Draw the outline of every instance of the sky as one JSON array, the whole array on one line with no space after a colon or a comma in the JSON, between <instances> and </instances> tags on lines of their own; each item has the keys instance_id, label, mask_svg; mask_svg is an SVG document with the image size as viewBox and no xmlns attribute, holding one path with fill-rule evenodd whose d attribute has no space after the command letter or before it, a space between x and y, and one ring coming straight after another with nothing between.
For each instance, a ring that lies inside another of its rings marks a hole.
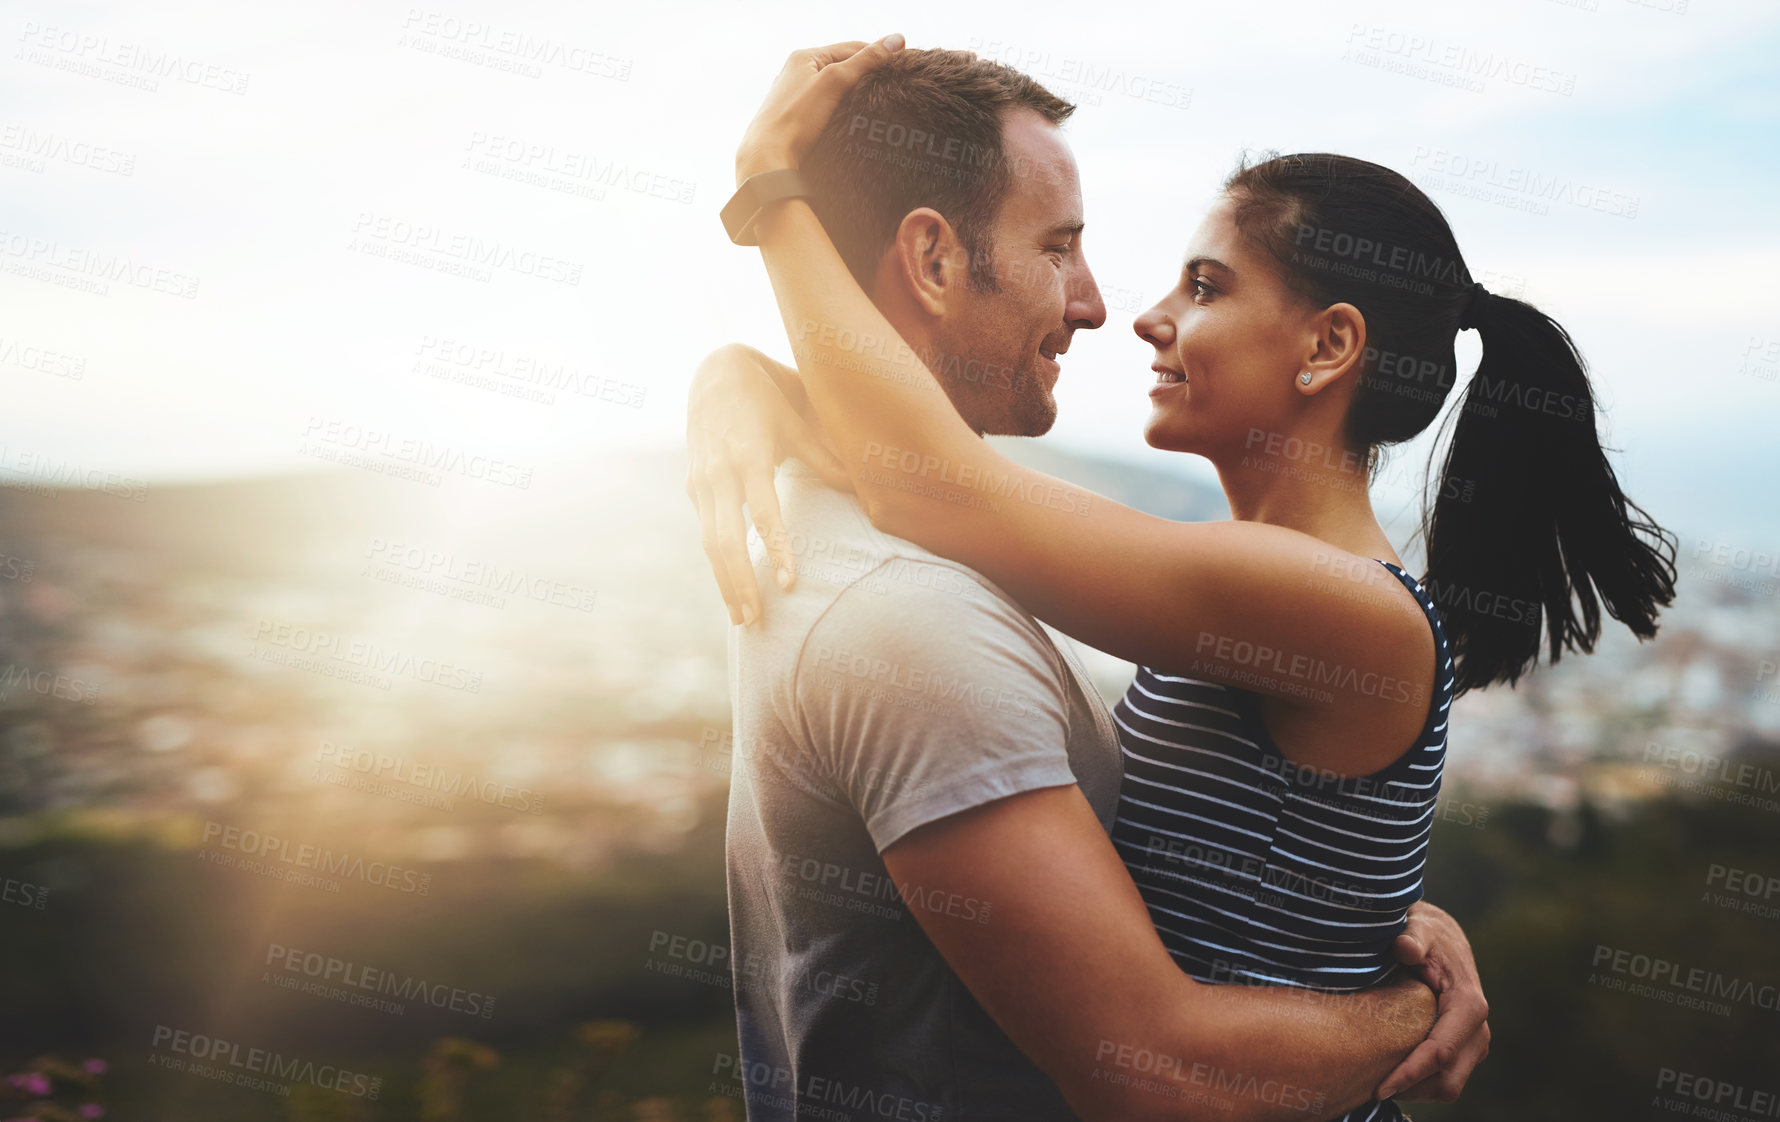
<instances>
[{"instance_id":1,"label":"sky","mask_svg":"<svg viewBox=\"0 0 1780 1122\"><path fill-rule=\"evenodd\" d=\"M1780 227L1772 204L1780 167L1780 7L1751 0L1508 0L1502 3L1017 4L977 3L706 5L354 3L292 6L9 4L0 74L0 476L128 487L332 469L346 455L426 444L548 481L554 464L595 453L678 446L691 371L710 348L737 338L788 358L759 254L727 243L716 214L732 189L733 147L786 53L801 46L902 31L914 46L965 47L1019 66L1081 106L1066 130L1083 173L1089 257L1110 306L1105 328L1076 337L1059 388L1058 446L1208 476L1203 464L1143 446L1150 354L1129 324L1174 282L1187 236L1242 152L1332 150L1384 163L1414 178L1448 213L1469 262L1492 288L1524 295L1567 326L1591 362L1616 463L1632 495L1687 535L1772 545L1780 464ZM1380 490L1408 494L1427 449L1416 444ZM1475 365L1475 336L1460 337L1461 369Z\"/></svg>"}]
</instances>

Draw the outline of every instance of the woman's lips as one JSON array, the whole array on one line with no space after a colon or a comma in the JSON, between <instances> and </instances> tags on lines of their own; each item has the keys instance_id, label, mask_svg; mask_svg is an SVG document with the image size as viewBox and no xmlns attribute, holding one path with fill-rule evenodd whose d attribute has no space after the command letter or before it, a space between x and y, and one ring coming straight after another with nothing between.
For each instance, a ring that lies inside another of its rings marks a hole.
<instances>
[{"instance_id":1,"label":"woman's lips","mask_svg":"<svg viewBox=\"0 0 1780 1122\"><path fill-rule=\"evenodd\" d=\"M1157 397L1168 391L1188 385L1186 376L1182 373L1158 367L1151 367L1158 374L1158 380L1149 392L1150 397Z\"/></svg>"}]
</instances>

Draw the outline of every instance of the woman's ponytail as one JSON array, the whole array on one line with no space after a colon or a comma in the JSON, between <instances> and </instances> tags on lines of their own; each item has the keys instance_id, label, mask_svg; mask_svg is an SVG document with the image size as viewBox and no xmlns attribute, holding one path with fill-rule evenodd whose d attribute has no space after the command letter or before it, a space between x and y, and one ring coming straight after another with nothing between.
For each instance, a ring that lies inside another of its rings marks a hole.
<instances>
[{"instance_id":1,"label":"woman's ponytail","mask_svg":"<svg viewBox=\"0 0 1780 1122\"><path fill-rule=\"evenodd\" d=\"M1317 309L1346 301L1361 310L1367 330L1365 366L1344 423L1349 449L1374 461L1379 448L1412 439L1435 422L1457 381L1453 340L1463 328L1479 330L1484 355L1459 407L1447 413L1453 430L1435 497L1423 520L1428 566L1424 582L1443 615L1460 690L1519 680L1546 647L1553 662L1568 650L1591 651L1602 630L1602 607L1642 639L1655 634L1657 611L1674 600L1676 540L1625 496L1600 444L1593 395L1582 359L1564 329L1534 307L1475 285L1446 218L1422 190L1390 168L1338 154L1279 155L1239 168L1226 183L1240 231L1271 256L1288 285Z\"/></svg>"},{"instance_id":2,"label":"woman's ponytail","mask_svg":"<svg viewBox=\"0 0 1780 1122\"><path fill-rule=\"evenodd\" d=\"M1452 434L1434 503L1424 519L1428 591L1443 611L1460 691L1516 680L1539 658L1542 636L1553 663L1567 650L1591 651L1601 632L1601 608L1642 639L1655 635L1657 611L1674 600L1676 540L1625 495L1599 441L1594 397L1583 359L1562 327L1535 307L1475 285L1458 322L1479 332L1484 354L1459 407L1449 418Z\"/></svg>"}]
</instances>

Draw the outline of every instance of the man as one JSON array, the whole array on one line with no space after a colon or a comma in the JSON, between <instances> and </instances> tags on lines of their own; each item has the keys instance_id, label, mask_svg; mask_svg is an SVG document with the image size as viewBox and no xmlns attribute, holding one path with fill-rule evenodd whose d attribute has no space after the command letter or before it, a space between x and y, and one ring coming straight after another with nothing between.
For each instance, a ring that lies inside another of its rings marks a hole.
<instances>
[{"instance_id":1,"label":"man","mask_svg":"<svg viewBox=\"0 0 1780 1122\"><path fill-rule=\"evenodd\" d=\"M1109 838L1122 772L1113 724L1071 651L976 572L874 530L833 457L789 415L754 416L725 383L778 373L761 355L730 347L709 359L694 393L691 493L700 510L708 554L740 627L730 634L735 737L727 860L740 1057L718 1068L743 1079L750 1118L1217 1119L1330 1117L1367 1100L1382 1081L1416 1083L1435 1070L1433 1052L1455 1061L1417 1093L1451 1098L1488 1046L1481 992L1461 932L1434 908L1412 917L1412 934L1443 997L1444 1037L1404 1071L1394 1068L1428 1033L1433 996L1408 976L1357 997L1195 983L1168 957ZM1075 330L1100 327L1106 312L1081 248L1082 214L1075 165L1057 127L1073 109L1020 73L957 51L903 52L863 77L803 164L817 213L859 283L940 380L955 409L982 434L1042 435L1056 418L1051 388ZM765 545L752 563L731 558L741 534L736 475L776 460L775 450L797 454L778 482L755 469L745 493ZM757 588L770 560L785 587L767 608Z\"/></svg>"}]
</instances>

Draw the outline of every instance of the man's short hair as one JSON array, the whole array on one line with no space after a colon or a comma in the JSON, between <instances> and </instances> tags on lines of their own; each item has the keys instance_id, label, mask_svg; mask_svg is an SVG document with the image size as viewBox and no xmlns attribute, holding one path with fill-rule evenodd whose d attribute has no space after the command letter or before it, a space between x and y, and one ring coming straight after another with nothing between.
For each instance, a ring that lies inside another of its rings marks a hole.
<instances>
[{"instance_id":1,"label":"man's short hair","mask_svg":"<svg viewBox=\"0 0 1780 1122\"><path fill-rule=\"evenodd\" d=\"M996 291L987 238L1015 173L1003 149L1003 122L1009 109L1029 107L1053 124L1062 124L1076 109L1022 72L964 50L902 50L864 77L841 101L835 114L801 164L815 191L811 204L855 279L869 292L877 266L904 217L912 210L929 206L948 220L967 252L972 283L981 291Z\"/></svg>"}]
</instances>

